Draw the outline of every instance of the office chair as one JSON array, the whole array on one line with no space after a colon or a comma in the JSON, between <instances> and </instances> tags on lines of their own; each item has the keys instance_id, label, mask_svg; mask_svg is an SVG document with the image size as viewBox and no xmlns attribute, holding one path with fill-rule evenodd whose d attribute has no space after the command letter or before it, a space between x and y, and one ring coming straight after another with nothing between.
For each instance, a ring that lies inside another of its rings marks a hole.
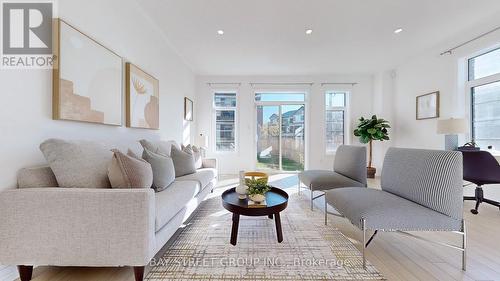
<instances>
[{"instance_id":1,"label":"office chair","mask_svg":"<svg viewBox=\"0 0 500 281\"><path fill-rule=\"evenodd\" d=\"M500 165L492 154L486 151L472 151L460 150L463 154L463 179L477 185L475 192L475 196L464 196L464 200L475 200L476 202L475 208L470 211L474 214L478 214L479 205L484 202L500 208L500 203L489 199L484 198L482 186L489 184L500 184Z\"/></svg>"}]
</instances>

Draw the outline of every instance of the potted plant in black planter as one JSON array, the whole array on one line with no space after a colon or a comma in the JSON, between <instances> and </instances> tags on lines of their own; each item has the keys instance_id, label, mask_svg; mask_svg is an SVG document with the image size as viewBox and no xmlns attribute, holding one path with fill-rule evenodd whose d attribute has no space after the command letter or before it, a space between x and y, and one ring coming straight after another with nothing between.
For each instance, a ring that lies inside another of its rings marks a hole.
<instances>
[{"instance_id":1,"label":"potted plant in black planter","mask_svg":"<svg viewBox=\"0 0 500 281\"><path fill-rule=\"evenodd\" d=\"M383 141L385 140L389 140L388 132L388 128L390 128L389 122L381 118L377 118L374 114L371 118L366 119L362 117L359 119L359 123L354 131L355 136L359 137L360 142L365 144L368 143L369 145L369 161L367 169L367 178L375 178L376 168L372 167L372 142L375 140Z\"/></svg>"}]
</instances>

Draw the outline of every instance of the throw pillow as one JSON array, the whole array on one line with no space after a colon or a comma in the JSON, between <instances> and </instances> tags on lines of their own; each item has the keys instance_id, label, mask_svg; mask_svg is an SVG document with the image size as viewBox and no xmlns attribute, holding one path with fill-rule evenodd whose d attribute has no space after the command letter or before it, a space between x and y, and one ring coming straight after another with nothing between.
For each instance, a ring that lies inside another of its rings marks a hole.
<instances>
[{"instance_id":1,"label":"throw pillow","mask_svg":"<svg viewBox=\"0 0 500 281\"><path fill-rule=\"evenodd\" d=\"M151 166L147 161L134 157L133 153L129 150L128 156L116 149L111 149L114 153L112 160L108 168L108 175L112 188L151 188L153 181L153 174Z\"/></svg>"},{"instance_id":2,"label":"throw pillow","mask_svg":"<svg viewBox=\"0 0 500 281\"><path fill-rule=\"evenodd\" d=\"M67 141L59 139L48 139L41 144L40 148L55 176L60 187L77 188L111 188L107 173L107 168L112 157L112 153L108 148L101 144L87 141Z\"/></svg>"},{"instance_id":3,"label":"throw pillow","mask_svg":"<svg viewBox=\"0 0 500 281\"><path fill-rule=\"evenodd\" d=\"M171 146L176 146L168 142L164 141L152 142L145 139L143 139L139 141L143 148L148 150L151 152L167 156L170 156Z\"/></svg>"},{"instance_id":4,"label":"throw pillow","mask_svg":"<svg viewBox=\"0 0 500 281\"><path fill-rule=\"evenodd\" d=\"M190 144L185 147L183 145L183 149L182 150L194 156L195 166L196 169L201 169L203 165L202 162L202 157L200 149L195 146L191 146Z\"/></svg>"},{"instance_id":5,"label":"throw pillow","mask_svg":"<svg viewBox=\"0 0 500 281\"><path fill-rule=\"evenodd\" d=\"M192 151L189 153L181 150L175 146L172 146L171 151L171 156L174 164L176 177L185 176L183 175L191 174L196 172L195 161ZM189 148L185 148L189 150L191 149Z\"/></svg>"},{"instance_id":6,"label":"throw pillow","mask_svg":"<svg viewBox=\"0 0 500 281\"><path fill-rule=\"evenodd\" d=\"M151 164L152 171L153 175L153 187L157 193L164 190L175 180L175 170L173 161L170 157L152 152L144 148L142 158Z\"/></svg>"}]
</instances>

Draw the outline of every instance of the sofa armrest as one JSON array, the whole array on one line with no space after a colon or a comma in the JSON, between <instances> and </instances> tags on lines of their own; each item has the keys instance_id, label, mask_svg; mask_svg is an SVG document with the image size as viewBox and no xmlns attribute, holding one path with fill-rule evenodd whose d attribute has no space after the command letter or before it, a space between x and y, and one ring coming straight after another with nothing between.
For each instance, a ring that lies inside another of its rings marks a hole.
<instances>
[{"instance_id":1,"label":"sofa armrest","mask_svg":"<svg viewBox=\"0 0 500 281\"><path fill-rule=\"evenodd\" d=\"M217 169L217 159L213 158L205 158L207 159L202 159L202 164L203 168L210 168Z\"/></svg>"},{"instance_id":2,"label":"sofa armrest","mask_svg":"<svg viewBox=\"0 0 500 281\"><path fill-rule=\"evenodd\" d=\"M91 189L69 188L32 188L9 190L0 193L0 264L17 265L98 266L139 266L146 265L154 255L155 243L155 197L153 189Z\"/></svg>"}]
</instances>

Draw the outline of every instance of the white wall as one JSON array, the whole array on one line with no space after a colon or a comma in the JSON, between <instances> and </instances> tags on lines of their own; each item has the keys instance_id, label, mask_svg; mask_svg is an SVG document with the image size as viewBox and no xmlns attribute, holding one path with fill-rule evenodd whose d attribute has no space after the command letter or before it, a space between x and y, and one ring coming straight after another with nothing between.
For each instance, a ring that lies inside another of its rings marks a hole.
<instances>
[{"instance_id":1,"label":"white wall","mask_svg":"<svg viewBox=\"0 0 500 281\"><path fill-rule=\"evenodd\" d=\"M458 49L451 55L439 55L443 51L464 41L463 39L450 40L420 55L400 66L396 70L394 97L394 132L395 138L393 142L395 146L402 147L444 149L444 136L436 133L437 119L415 120L415 98L419 95L435 91L440 91L440 118L461 117L468 118L469 110L466 100L470 98L470 93L465 90L466 69L465 68L466 58L495 46L500 46L500 32L496 32ZM494 188L485 188L485 197L489 197L500 201L500 190L498 186ZM470 140L469 134L461 136L459 142L462 144ZM464 190L467 195L473 195L473 187L469 187ZM466 40L474 37L470 35Z\"/></svg>"},{"instance_id":2,"label":"white wall","mask_svg":"<svg viewBox=\"0 0 500 281\"><path fill-rule=\"evenodd\" d=\"M197 132L209 135L211 149L207 152L208 156L215 157L219 160L221 173L230 174L235 173L240 170L251 170L255 168L256 154L255 141L256 131L256 123L254 95L257 90L307 91L306 122L306 168L313 169L332 169L334 156L325 154L324 92L328 90L341 89L347 89L351 91L350 102L349 121L350 143L360 144L352 134L355 124L360 116L371 116L373 109L373 75L317 75L315 76L201 76L197 78L197 90L196 119ZM214 153L213 148L214 136L212 102L213 91L223 89L237 90L238 102L237 128L238 132L238 151L234 153ZM313 86L251 86L249 82L270 83L313 82ZM344 85L340 86L320 85L325 82L358 82L354 87ZM242 83L238 85L207 85L211 82L224 83ZM374 163L380 167L381 158Z\"/></svg>"},{"instance_id":3,"label":"white wall","mask_svg":"<svg viewBox=\"0 0 500 281\"><path fill-rule=\"evenodd\" d=\"M191 125L183 121L183 99L185 95L194 99L194 75L190 69L176 53L157 27L149 19L134 0L111 0L103 1L97 0L75 1L63 0L58 3L59 16L85 33L154 76L160 81L160 130L156 131L65 121L56 121L51 119L51 104L52 100L51 71L45 70L0 70L1 99L0 122L1 145L0 150L0 189L15 187L16 181L16 173L20 167L44 163L44 159L38 147L44 139L53 137L73 139L84 139L122 143L133 143L140 138L163 139L173 139L179 141L189 142Z\"/></svg>"}]
</instances>

